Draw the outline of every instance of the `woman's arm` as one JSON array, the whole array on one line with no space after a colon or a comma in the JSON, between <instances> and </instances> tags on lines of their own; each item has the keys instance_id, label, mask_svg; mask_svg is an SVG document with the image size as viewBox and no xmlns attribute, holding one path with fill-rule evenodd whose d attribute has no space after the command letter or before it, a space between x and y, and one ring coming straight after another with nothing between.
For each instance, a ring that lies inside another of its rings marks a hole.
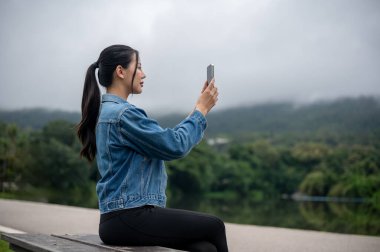
<instances>
[{"instance_id":1,"label":"woman's arm","mask_svg":"<svg viewBox=\"0 0 380 252\"><path fill-rule=\"evenodd\" d=\"M212 108L215 105L218 98L218 92L213 79L208 86L206 81L199 98L196 103L195 109L190 115L174 128L168 128L164 129L160 127L156 121L147 117L144 111L136 108L127 108L122 115L120 131L123 137L125 144L148 157L169 160L177 159L185 156L194 146L200 142L203 137L207 124L205 116Z\"/></svg>"},{"instance_id":2,"label":"woman's arm","mask_svg":"<svg viewBox=\"0 0 380 252\"><path fill-rule=\"evenodd\" d=\"M188 117L180 123L174 128L165 128L160 127L157 121L147 117L144 112L138 109L128 108L122 115L120 123L120 131L122 135L123 142L128 146L145 156L165 160L171 160L180 158L186 155L195 145L199 143L202 138L207 125L206 119L201 112L195 111Z\"/></svg>"}]
</instances>

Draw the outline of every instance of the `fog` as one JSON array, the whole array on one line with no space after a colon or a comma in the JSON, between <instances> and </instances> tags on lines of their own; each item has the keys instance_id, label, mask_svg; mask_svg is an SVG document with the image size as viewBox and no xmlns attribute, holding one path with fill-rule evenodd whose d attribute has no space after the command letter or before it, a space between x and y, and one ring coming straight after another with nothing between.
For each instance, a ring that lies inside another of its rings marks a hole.
<instances>
[{"instance_id":1,"label":"fog","mask_svg":"<svg viewBox=\"0 0 380 252\"><path fill-rule=\"evenodd\" d=\"M0 109L14 109L36 107L74 111L80 111L80 107L84 78L87 67L97 59L102 49L113 44L125 44L139 50L143 69L147 76L142 93L129 98L130 102L144 109L156 113L185 112L192 110L206 77L206 66L210 63L215 64L215 76L220 95L216 109L276 101L293 101L301 104L321 100L368 95L380 95L380 1L336 1L295 1L186 1L182 0L146 1L101 0L95 1L1 0L0 8Z\"/></svg>"}]
</instances>

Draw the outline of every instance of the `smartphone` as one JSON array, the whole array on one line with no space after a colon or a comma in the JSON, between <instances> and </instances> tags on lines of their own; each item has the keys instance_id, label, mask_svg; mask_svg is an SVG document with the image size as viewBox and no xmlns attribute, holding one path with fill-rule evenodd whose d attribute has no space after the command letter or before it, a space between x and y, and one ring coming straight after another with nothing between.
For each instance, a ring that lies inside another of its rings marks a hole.
<instances>
[{"instance_id":1,"label":"smartphone","mask_svg":"<svg viewBox=\"0 0 380 252\"><path fill-rule=\"evenodd\" d=\"M207 71L207 79L208 85L214 77L214 66L215 65L211 64L209 66L208 64Z\"/></svg>"}]
</instances>

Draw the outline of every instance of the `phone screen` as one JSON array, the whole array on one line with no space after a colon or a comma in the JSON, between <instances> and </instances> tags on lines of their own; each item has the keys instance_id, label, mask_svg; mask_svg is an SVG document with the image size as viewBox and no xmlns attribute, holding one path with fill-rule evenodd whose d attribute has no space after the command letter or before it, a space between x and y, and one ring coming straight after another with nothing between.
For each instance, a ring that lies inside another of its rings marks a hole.
<instances>
[{"instance_id":1,"label":"phone screen","mask_svg":"<svg viewBox=\"0 0 380 252\"><path fill-rule=\"evenodd\" d=\"M207 70L207 79L209 85L210 81L214 78L214 66L215 65L212 64L208 65Z\"/></svg>"}]
</instances>

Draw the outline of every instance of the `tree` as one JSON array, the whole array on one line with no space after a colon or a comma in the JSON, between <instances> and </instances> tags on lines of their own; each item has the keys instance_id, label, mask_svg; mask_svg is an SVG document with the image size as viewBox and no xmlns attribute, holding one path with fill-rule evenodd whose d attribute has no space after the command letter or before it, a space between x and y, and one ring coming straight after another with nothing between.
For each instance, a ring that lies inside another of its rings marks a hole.
<instances>
[{"instance_id":1,"label":"tree","mask_svg":"<svg viewBox=\"0 0 380 252\"><path fill-rule=\"evenodd\" d=\"M95 190L94 183L90 182L91 165L84 160L80 159L77 149L75 134L73 130L73 125L66 122L51 122L45 126L41 132L36 132L31 136L31 140L29 152L32 157L25 170L24 183L38 189L36 193L43 194L48 201L64 204L74 204L74 203L90 205L95 205L87 201L90 197L93 200L92 196Z\"/></svg>"},{"instance_id":2,"label":"tree","mask_svg":"<svg viewBox=\"0 0 380 252\"><path fill-rule=\"evenodd\" d=\"M209 191L211 185L215 177L213 173L214 170L219 168L218 156L204 141L192 150L190 154L184 158L166 163L167 165L169 177L169 188L172 193L199 194Z\"/></svg>"},{"instance_id":3,"label":"tree","mask_svg":"<svg viewBox=\"0 0 380 252\"><path fill-rule=\"evenodd\" d=\"M27 159L27 136L23 133L20 130L15 124L0 124L0 187L0 191L3 192L6 190L11 192L12 188L17 188L17 183L21 180L22 176L22 172L24 167L25 162Z\"/></svg>"}]
</instances>

